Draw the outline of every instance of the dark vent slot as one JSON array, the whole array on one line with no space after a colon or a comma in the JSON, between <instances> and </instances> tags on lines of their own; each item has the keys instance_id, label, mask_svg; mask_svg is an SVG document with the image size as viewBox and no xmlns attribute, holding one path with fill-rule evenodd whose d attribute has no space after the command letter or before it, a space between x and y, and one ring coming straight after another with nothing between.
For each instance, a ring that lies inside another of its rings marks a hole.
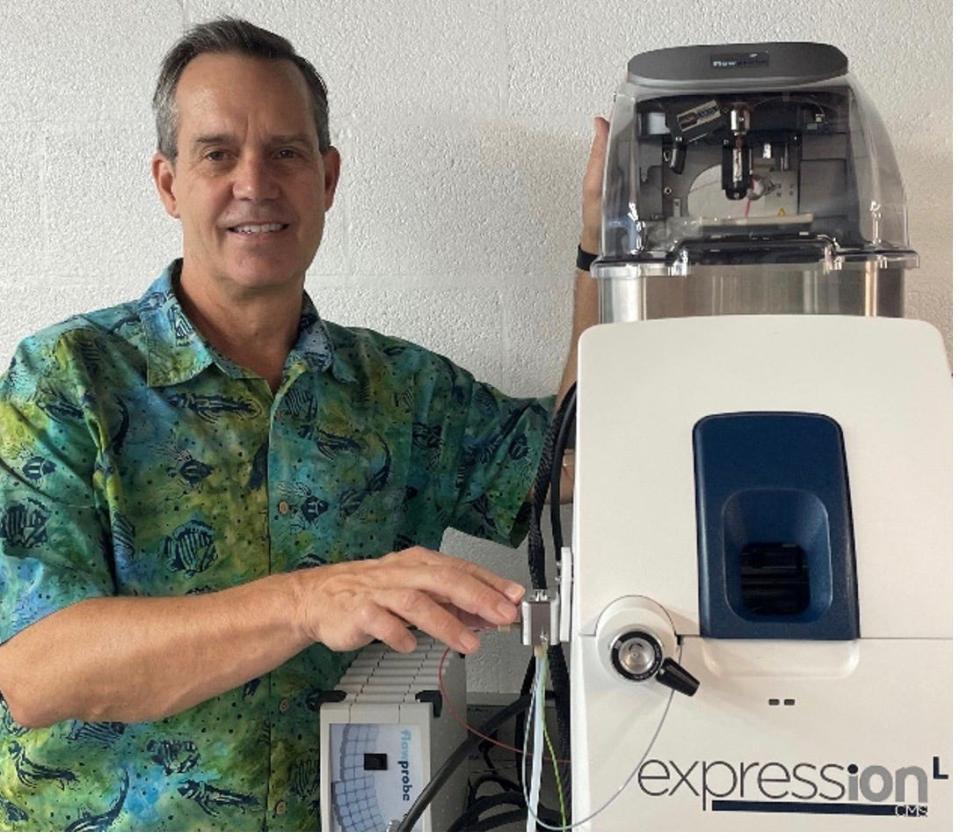
<instances>
[{"instance_id":1,"label":"dark vent slot","mask_svg":"<svg viewBox=\"0 0 960 839\"><path fill-rule=\"evenodd\" d=\"M743 548L740 554L742 597L744 610L758 616L775 616L796 615L805 611L810 605L810 582L805 552L799 545L776 543L750 543Z\"/></svg>"}]
</instances>

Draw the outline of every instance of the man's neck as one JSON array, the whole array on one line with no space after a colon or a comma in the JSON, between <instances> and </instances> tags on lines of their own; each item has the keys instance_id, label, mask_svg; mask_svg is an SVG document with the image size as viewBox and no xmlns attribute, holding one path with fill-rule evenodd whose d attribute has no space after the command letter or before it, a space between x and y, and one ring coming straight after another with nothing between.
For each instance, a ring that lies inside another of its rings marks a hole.
<instances>
[{"instance_id":1,"label":"man's neck","mask_svg":"<svg viewBox=\"0 0 960 839\"><path fill-rule=\"evenodd\" d=\"M284 362L297 337L302 304L303 282L287 287L252 291L198 278L184 266L180 279L178 296L185 313L198 331L219 353L237 364L261 376L269 383L272 392L276 392L280 384Z\"/></svg>"}]
</instances>

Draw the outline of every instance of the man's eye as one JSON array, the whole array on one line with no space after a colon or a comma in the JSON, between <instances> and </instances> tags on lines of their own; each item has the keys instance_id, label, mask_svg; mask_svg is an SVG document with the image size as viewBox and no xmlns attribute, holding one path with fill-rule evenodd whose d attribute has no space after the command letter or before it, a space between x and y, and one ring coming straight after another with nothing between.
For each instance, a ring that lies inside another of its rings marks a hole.
<instances>
[{"instance_id":1,"label":"man's eye","mask_svg":"<svg viewBox=\"0 0 960 839\"><path fill-rule=\"evenodd\" d=\"M279 158L286 159L291 159L299 155L298 154L297 150L290 148L287 148L278 150L277 154Z\"/></svg>"},{"instance_id":2,"label":"man's eye","mask_svg":"<svg viewBox=\"0 0 960 839\"><path fill-rule=\"evenodd\" d=\"M223 150L211 150L205 154L205 159L209 160L213 162L221 162L226 159L227 152Z\"/></svg>"}]
</instances>

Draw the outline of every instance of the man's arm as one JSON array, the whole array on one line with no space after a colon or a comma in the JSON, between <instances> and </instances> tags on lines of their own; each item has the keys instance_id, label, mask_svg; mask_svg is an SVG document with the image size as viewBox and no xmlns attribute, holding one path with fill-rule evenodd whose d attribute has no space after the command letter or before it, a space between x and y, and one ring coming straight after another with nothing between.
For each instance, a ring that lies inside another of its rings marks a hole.
<instances>
[{"instance_id":1,"label":"man's arm","mask_svg":"<svg viewBox=\"0 0 960 839\"><path fill-rule=\"evenodd\" d=\"M0 690L15 721L28 727L44 727L65 719L128 722L156 719L177 713L272 670L313 643L323 643L335 650L353 650L377 638L401 652L412 652L416 642L406 626L415 625L462 653L474 652L480 644L467 625L503 625L514 621L523 587L468 562L418 547L375 560L363 560L275 575L219 592L194 596L91 598L60 610L31 625L0 646Z\"/></svg>"},{"instance_id":2,"label":"man's arm","mask_svg":"<svg viewBox=\"0 0 960 839\"><path fill-rule=\"evenodd\" d=\"M581 248L588 253L599 254L602 217L601 201L604 164L609 132L609 124L603 117L594 117L595 134L589 154L582 189L582 227L580 241ZM576 379L578 360L578 343L582 332L599 321L599 296L596 282L587 271L577 270L575 278L573 318L569 350L558 390L557 407ZM561 503L569 503L573 496L573 467L572 458L565 458L561 477Z\"/></svg>"},{"instance_id":3,"label":"man's arm","mask_svg":"<svg viewBox=\"0 0 960 839\"><path fill-rule=\"evenodd\" d=\"M581 248L588 253L598 254L600 249L602 214L601 206L604 164L609 132L609 123L603 117L594 117L595 133L589 154L582 186L582 223L580 241ZM558 391L557 406L577 376L577 352L579 338L586 329L599 322L599 298L596 282L587 271L577 270L575 278L573 323L568 354Z\"/></svg>"}]
</instances>

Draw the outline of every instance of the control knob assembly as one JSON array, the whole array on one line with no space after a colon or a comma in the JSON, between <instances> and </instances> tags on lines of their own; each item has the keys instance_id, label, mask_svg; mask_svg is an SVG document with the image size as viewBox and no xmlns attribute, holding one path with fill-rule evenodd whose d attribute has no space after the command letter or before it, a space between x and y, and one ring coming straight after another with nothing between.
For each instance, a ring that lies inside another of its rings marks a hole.
<instances>
[{"instance_id":1,"label":"control knob assembly","mask_svg":"<svg viewBox=\"0 0 960 839\"><path fill-rule=\"evenodd\" d=\"M699 681L671 658L663 656L663 647L658 638L649 632L634 629L626 632L616 638L611 647L612 664L617 673L627 679L634 681L644 681L653 676L657 682L692 697L699 687Z\"/></svg>"}]
</instances>

